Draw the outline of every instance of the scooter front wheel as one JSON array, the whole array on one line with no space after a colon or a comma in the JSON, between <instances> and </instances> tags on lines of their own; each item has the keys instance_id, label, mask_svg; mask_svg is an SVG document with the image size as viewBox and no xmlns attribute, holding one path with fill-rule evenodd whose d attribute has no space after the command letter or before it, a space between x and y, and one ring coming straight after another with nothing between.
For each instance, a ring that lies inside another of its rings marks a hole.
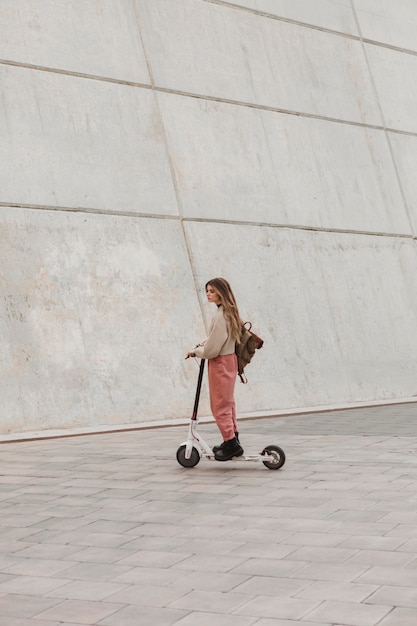
<instances>
[{"instance_id":1,"label":"scooter front wheel","mask_svg":"<svg viewBox=\"0 0 417 626\"><path fill-rule=\"evenodd\" d=\"M272 461L267 460L263 461L264 466L265 466L269 469L280 469L284 464L286 459L284 451L279 446L273 445L269 445L264 448L261 454L264 455L266 454L273 457Z\"/></svg>"},{"instance_id":2,"label":"scooter front wheel","mask_svg":"<svg viewBox=\"0 0 417 626\"><path fill-rule=\"evenodd\" d=\"M196 466L200 460L200 455L198 451L195 447L192 448L190 458L187 459L185 455L186 449L186 445L181 445L178 449L176 455L177 460L180 465L187 468Z\"/></svg>"}]
</instances>

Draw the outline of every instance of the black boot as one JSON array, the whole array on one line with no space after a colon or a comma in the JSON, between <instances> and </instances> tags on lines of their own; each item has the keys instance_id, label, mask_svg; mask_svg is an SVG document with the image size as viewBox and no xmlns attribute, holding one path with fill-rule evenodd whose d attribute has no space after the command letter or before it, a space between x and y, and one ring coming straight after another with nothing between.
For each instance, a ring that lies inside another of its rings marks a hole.
<instances>
[{"instance_id":1,"label":"black boot","mask_svg":"<svg viewBox=\"0 0 417 626\"><path fill-rule=\"evenodd\" d=\"M223 443L219 445L213 447L213 452L216 453L224 447L225 442L223 440ZM237 432L235 432L235 437L239 444L239 433Z\"/></svg>"},{"instance_id":2,"label":"black boot","mask_svg":"<svg viewBox=\"0 0 417 626\"><path fill-rule=\"evenodd\" d=\"M236 437L232 439L224 442L220 448L215 454L215 459L219 461L226 461L239 456L243 455L244 451Z\"/></svg>"}]
</instances>

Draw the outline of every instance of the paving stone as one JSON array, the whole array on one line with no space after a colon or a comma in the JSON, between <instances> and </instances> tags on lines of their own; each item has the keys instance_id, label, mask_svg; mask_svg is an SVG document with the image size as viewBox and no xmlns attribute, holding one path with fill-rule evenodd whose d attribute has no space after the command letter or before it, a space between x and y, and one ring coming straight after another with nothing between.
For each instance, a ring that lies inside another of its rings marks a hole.
<instances>
[{"instance_id":1,"label":"paving stone","mask_svg":"<svg viewBox=\"0 0 417 626\"><path fill-rule=\"evenodd\" d=\"M131 566L125 566L112 563L79 563L74 565L69 562L65 562L71 567L65 568L65 577L70 579L81 580L112 581L117 577L119 577L123 574L128 572L131 570Z\"/></svg>"},{"instance_id":2,"label":"paving stone","mask_svg":"<svg viewBox=\"0 0 417 626\"><path fill-rule=\"evenodd\" d=\"M295 579L263 576L252 576L247 580L238 585L233 589L237 593L243 593L249 596L270 595L275 597L280 596L290 596L297 595L303 597L301 592L305 589L310 587L312 583L308 580ZM305 597L310 598L307 594Z\"/></svg>"},{"instance_id":3,"label":"paving stone","mask_svg":"<svg viewBox=\"0 0 417 626\"><path fill-rule=\"evenodd\" d=\"M379 585L408 586L417 587L417 571L407 568L392 567L386 566L384 567L376 565L378 566L369 567L357 577L357 582L374 584Z\"/></svg>"},{"instance_id":4,"label":"paving stone","mask_svg":"<svg viewBox=\"0 0 417 626\"><path fill-rule=\"evenodd\" d=\"M332 534L324 532L312 532L308 533L297 532L292 535L282 542L282 543L298 546L310 546L333 547L337 546L344 547L350 547L344 545L348 536L344 535Z\"/></svg>"},{"instance_id":5,"label":"paving stone","mask_svg":"<svg viewBox=\"0 0 417 626\"><path fill-rule=\"evenodd\" d=\"M137 565L143 567L151 566L152 567L163 567L167 568L188 558L189 554L185 554L169 552L149 551L142 550L135 552L124 558L122 558L117 562L121 565ZM187 548L187 552L191 552L191 550Z\"/></svg>"},{"instance_id":6,"label":"paving stone","mask_svg":"<svg viewBox=\"0 0 417 626\"><path fill-rule=\"evenodd\" d=\"M347 562L342 564L326 563L316 563L304 564L305 566L290 574L292 577L320 581L327 581L350 582L357 580L361 576L369 569L366 565L355 564ZM372 582L374 581L364 579L364 582Z\"/></svg>"},{"instance_id":7,"label":"paving stone","mask_svg":"<svg viewBox=\"0 0 417 626\"><path fill-rule=\"evenodd\" d=\"M401 538L402 543L397 547L397 551L402 552L404 552L413 553L417 555L417 538L410 539L405 541Z\"/></svg>"},{"instance_id":8,"label":"paving stone","mask_svg":"<svg viewBox=\"0 0 417 626\"><path fill-rule=\"evenodd\" d=\"M389 536L397 524L375 523L347 522L341 522L340 524L332 527L328 532L337 532L347 536L354 535L373 536L378 537Z\"/></svg>"},{"instance_id":9,"label":"paving stone","mask_svg":"<svg viewBox=\"0 0 417 626\"><path fill-rule=\"evenodd\" d=\"M3 618L7 617L12 618L27 618L37 616L43 611L52 607L60 603L59 599L49 597L39 597L27 595L22 595L10 594L8 595L0 596L0 616Z\"/></svg>"},{"instance_id":10,"label":"paving stone","mask_svg":"<svg viewBox=\"0 0 417 626\"><path fill-rule=\"evenodd\" d=\"M109 601L126 605L133 605L155 607L165 607L187 594L187 592L171 586L151 585L144 584L142 585L132 585L126 586L112 595ZM186 608L179 605L177 608Z\"/></svg>"},{"instance_id":11,"label":"paving stone","mask_svg":"<svg viewBox=\"0 0 417 626\"><path fill-rule=\"evenodd\" d=\"M64 579L44 577L40 576L16 576L4 582L0 582L0 594L32 595L35 596L51 595L51 592L56 589L62 587L68 583L68 581Z\"/></svg>"},{"instance_id":12,"label":"paving stone","mask_svg":"<svg viewBox=\"0 0 417 626\"><path fill-rule=\"evenodd\" d=\"M230 615L224 615L217 613L191 612L191 613L176 623L176 626L251 626L258 623L256 618L237 616L236 614Z\"/></svg>"},{"instance_id":13,"label":"paving stone","mask_svg":"<svg viewBox=\"0 0 417 626\"><path fill-rule=\"evenodd\" d=\"M129 556L136 552L133 550L127 550L119 548L106 548L98 546L87 546L80 550L80 546L74 546L77 550L62 558L68 561L72 561L80 563L85 563L89 562L94 563L102 563L109 564L118 562L119 564L123 565L122 561Z\"/></svg>"},{"instance_id":14,"label":"paving stone","mask_svg":"<svg viewBox=\"0 0 417 626\"><path fill-rule=\"evenodd\" d=\"M178 570L164 568L144 567L131 567L124 573L114 578L113 582L119 583L142 584L157 584L162 586L170 584L178 578L182 573L179 574Z\"/></svg>"},{"instance_id":15,"label":"paving stone","mask_svg":"<svg viewBox=\"0 0 417 626\"><path fill-rule=\"evenodd\" d=\"M38 544L38 543L20 550L18 554L19 558L34 558L50 560L58 560L70 556L79 551L79 546L54 544Z\"/></svg>"},{"instance_id":16,"label":"paving stone","mask_svg":"<svg viewBox=\"0 0 417 626\"><path fill-rule=\"evenodd\" d=\"M2 570L7 573L24 575L25 576L52 576L56 574L61 574L72 566L70 562L48 559L22 558Z\"/></svg>"},{"instance_id":17,"label":"paving stone","mask_svg":"<svg viewBox=\"0 0 417 626\"><path fill-rule=\"evenodd\" d=\"M371 596L367 598L366 602L370 604L384 604L397 607L402 607L417 608L417 589L409 586L382 586L374 592Z\"/></svg>"},{"instance_id":18,"label":"paving stone","mask_svg":"<svg viewBox=\"0 0 417 626\"><path fill-rule=\"evenodd\" d=\"M160 552L173 552L177 551L182 552L186 552L185 545L189 542L188 538L175 536L175 538L168 537L162 537L142 536L124 545L123 552L129 552L131 554L141 550L148 551L154 550Z\"/></svg>"},{"instance_id":19,"label":"paving stone","mask_svg":"<svg viewBox=\"0 0 417 626\"><path fill-rule=\"evenodd\" d=\"M220 555L218 556L230 555L234 557L240 558L247 555L242 555L241 550L245 545L244 543L223 540L223 541L214 539L210 540L206 539L194 539L181 546L181 552L186 552L192 555L200 554L203 555ZM283 553L286 551L283 548Z\"/></svg>"},{"instance_id":20,"label":"paving stone","mask_svg":"<svg viewBox=\"0 0 417 626\"><path fill-rule=\"evenodd\" d=\"M319 581L311 584L297 593L297 597L300 597L315 600L329 600L351 602L356 602L360 603L366 601L371 601L372 595L378 590L378 586L356 583L343 583L327 581Z\"/></svg>"},{"instance_id":21,"label":"paving stone","mask_svg":"<svg viewBox=\"0 0 417 626\"><path fill-rule=\"evenodd\" d=\"M358 550L366 549L369 550L378 550L391 552L396 550L398 551L415 552L417 549L417 544L406 542L403 537L377 537L366 535L354 535L339 543L339 547L343 547L354 548ZM413 549L415 544L416 550Z\"/></svg>"},{"instance_id":22,"label":"paving stone","mask_svg":"<svg viewBox=\"0 0 417 626\"><path fill-rule=\"evenodd\" d=\"M415 609L396 607L377 625L380 626L415 626L417 623L417 609Z\"/></svg>"},{"instance_id":23,"label":"paving stone","mask_svg":"<svg viewBox=\"0 0 417 626\"><path fill-rule=\"evenodd\" d=\"M248 598L246 595L237 593L233 591L226 594L213 591L194 591L183 595L178 599L170 603L170 607L174 608L217 613L229 613L236 612L237 609L247 602Z\"/></svg>"},{"instance_id":24,"label":"paving stone","mask_svg":"<svg viewBox=\"0 0 417 626\"><path fill-rule=\"evenodd\" d=\"M84 581L76 581L70 582L66 581L66 584L59 586L48 592L48 597L53 597L76 600L88 600L96 602L101 600L105 600L111 597L111 601L117 602L113 598L114 595L125 589L127 585L98 581L89 581L87 585Z\"/></svg>"},{"instance_id":25,"label":"paving stone","mask_svg":"<svg viewBox=\"0 0 417 626\"><path fill-rule=\"evenodd\" d=\"M114 613L120 610L121 605L104 602L95 602L80 600L66 600L56 605L37 614L37 618L61 621L67 621L71 620L77 624L94 624Z\"/></svg>"},{"instance_id":26,"label":"paving stone","mask_svg":"<svg viewBox=\"0 0 417 626\"><path fill-rule=\"evenodd\" d=\"M287 597L258 596L234 612L240 615L246 615L271 618L283 618L295 620L301 620L315 608L320 603L303 599Z\"/></svg>"},{"instance_id":27,"label":"paving stone","mask_svg":"<svg viewBox=\"0 0 417 626\"><path fill-rule=\"evenodd\" d=\"M360 603L356 603L325 601L307 615L309 619L314 620L328 622L338 624L346 624L346 626L374 626L380 622L382 618L386 616L393 608L389 606L368 605Z\"/></svg>"},{"instance_id":28,"label":"paving stone","mask_svg":"<svg viewBox=\"0 0 417 626\"><path fill-rule=\"evenodd\" d=\"M23 618L16 618L8 616L4 617L0 616L0 626L34 626L35 623L39 626L80 626L78 625L53 621L36 620L36 623L34 620Z\"/></svg>"},{"instance_id":29,"label":"paving stone","mask_svg":"<svg viewBox=\"0 0 417 626\"><path fill-rule=\"evenodd\" d=\"M412 553L395 551L381 550L361 550L351 557L350 562L354 562L366 564L370 566L382 566L387 565L391 567L405 567L417 558L417 553Z\"/></svg>"},{"instance_id":30,"label":"paving stone","mask_svg":"<svg viewBox=\"0 0 417 626\"><path fill-rule=\"evenodd\" d=\"M116 612L100 621L100 626L171 626L178 623L181 618L187 615L190 611L182 611L174 609L163 608L143 607L129 605Z\"/></svg>"},{"instance_id":31,"label":"paving stone","mask_svg":"<svg viewBox=\"0 0 417 626\"><path fill-rule=\"evenodd\" d=\"M180 570L193 570L193 571L201 569L208 571L219 572L228 572L232 570L237 571L235 568L246 561L247 561L246 557L230 556L217 556L202 554L204 555L194 555L180 561L175 564L175 569Z\"/></svg>"},{"instance_id":32,"label":"paving stone","mask_svg":"<svg viewBox=\"0 0 417 626\"><path fill-rule=\"evenodd\" d=\"M298 547L294 545L275 544L265 543L265 544L250 542L252 543L239 544L239 547L234 550L231 555L237 554L241 557L267 558L272 559L280 559L292 554Z\"/></svg>"},{"instance_id":33,"label":"paving stone","mask_svg":"<svg viewBox=\"0 0 417 626\"><path fill-rule=\"evenodd\" d=\"M292 576L303 569L306 564L301 561L295 561L280 559L281 560L249 558L240 565L231 570L231 573L236 573L252 575L253 576L258 575L273 576L281 578L287 576Z\"/></svg>"},{"instance_id":34,"label":"paving stone","mask_svg":"<svg viewBox=\"0 0 417 626\"><path fill-rule=\"evenodd\" d=\"M291 560L295 561L300 560L305 562L334 563L343 563L349 559L353 560L357 552L356 550L340 548L338 547L320 547L307 545L297 549L298 550L292 552L290 556Z\"/></svg>"},{"instance_id":35,"label":"paving stone","mask_svg":"<svg viewBox=\"0 0 417 626\"><path fill-rule=\"evenodd\" d=\"M196 590L203 591L216 591L226 593L232 590L237 590L238 586L249 578L248 576L235 574L202 571L184 572L184 575L179 577L169 585L175 588L188 592Z\"/></svg>"},{"instance_id":36,"label":"paving stone","mask_svg":"<svg viewBox=\"0 0 417 626\"><path fill-rule=\"evenodd\" d=\"M275 619L263 618L256 622L256 626L296 626L300 625L301 626L328 626L330 625L323 622L313 622L306 620L298 621L282 619ZM339 624L336 626L344 626Z\"/></svg>"}]
</instances>

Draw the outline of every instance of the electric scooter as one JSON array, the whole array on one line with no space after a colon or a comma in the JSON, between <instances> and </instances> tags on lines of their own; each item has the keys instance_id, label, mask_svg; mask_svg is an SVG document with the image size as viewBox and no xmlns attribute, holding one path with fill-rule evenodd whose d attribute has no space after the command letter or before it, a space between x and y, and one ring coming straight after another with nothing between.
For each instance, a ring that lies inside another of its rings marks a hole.
<instances>
[{"instance_id":1,"label":"electric scooter","mask_svg":"<svg viewBox=\"0 0 417 626\"><path fill-rule=\"evenodd\" d=\"M215 455L213 451L203 438L198 432L198 420L197 416L205 364L205 360L201 358L199 369L199 373L193 411L190 422L187 441L183 442L179 447L176 454L177 461L182 466L188 468L196 466L200 461L202 457L208 460L215 460ZM260 462L269 469L280 469L284 464L286 459L284 451L279 446L273 445L267 445L260 453L254 454L243 454L242 456L232 458L231 461L241 461Z\"/></svg>"}]
</instances>

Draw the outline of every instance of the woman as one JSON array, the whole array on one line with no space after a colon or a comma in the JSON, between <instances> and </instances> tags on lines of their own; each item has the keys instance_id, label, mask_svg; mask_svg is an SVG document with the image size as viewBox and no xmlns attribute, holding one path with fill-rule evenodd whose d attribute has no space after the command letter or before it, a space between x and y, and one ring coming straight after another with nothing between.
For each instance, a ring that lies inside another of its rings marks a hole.
<instances>
[{"instance_id":1,"label":"woman","mask_svg":"<svg viewBox=\"0 0 417 626\"><path fill-rule=\"evenodd\" d=\"M243 449L240 445L238 437L234 393L237 371L237 358L235 352L235 344L239 341L242 324L234 294L227 280L223 278L215 278L207 282L205 287L208 301L216 304L217 311L211 322L207 339L187 353L187 357L197 357L208 360L208 374L211 410L223 438L223 444L214 447L215 459L219 461L226 461L243 454Z\"/></svg>"}]
</instances>

